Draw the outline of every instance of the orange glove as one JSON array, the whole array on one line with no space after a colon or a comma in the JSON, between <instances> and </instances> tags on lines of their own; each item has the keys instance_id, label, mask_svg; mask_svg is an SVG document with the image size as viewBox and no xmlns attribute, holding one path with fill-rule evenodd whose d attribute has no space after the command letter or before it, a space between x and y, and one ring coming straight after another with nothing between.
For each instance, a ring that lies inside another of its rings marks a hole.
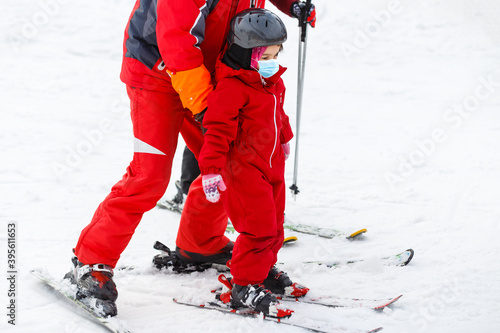
<instances>
[{"instance_id":1,"label":"orange glove","mask_svg":"<svg viewBox=\"0 0 500 333\"><path fill-rule=\"evenodd\" d=\"M211 75L204 65L202 65L193 69L184 71L174 72L167 70L167 72L171 78L172 85L178 94L184 107L187 108L195 115L203 111L207 106L207 97L210 92L213 91L213 86L211 80Z\"/></svg>"}]
</instances>

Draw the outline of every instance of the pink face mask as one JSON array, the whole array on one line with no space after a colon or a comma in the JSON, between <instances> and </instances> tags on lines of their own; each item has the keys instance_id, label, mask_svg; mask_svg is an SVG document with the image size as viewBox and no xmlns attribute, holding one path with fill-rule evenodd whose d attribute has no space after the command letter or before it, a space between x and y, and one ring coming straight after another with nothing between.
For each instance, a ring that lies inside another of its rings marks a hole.
<instances>
[{"instance_id":1,"label":"pink face mask","mask_svg":"<svg viewBox=\"0 0 500 333\"><path fill-rule=\"evenodd\" d=\"M257 47L253 48L252 52L251 61L251 67L255 69L258 69L258 62L266 50L268 48L265 46L263 47Z\"/></svg>"}]
</instances>

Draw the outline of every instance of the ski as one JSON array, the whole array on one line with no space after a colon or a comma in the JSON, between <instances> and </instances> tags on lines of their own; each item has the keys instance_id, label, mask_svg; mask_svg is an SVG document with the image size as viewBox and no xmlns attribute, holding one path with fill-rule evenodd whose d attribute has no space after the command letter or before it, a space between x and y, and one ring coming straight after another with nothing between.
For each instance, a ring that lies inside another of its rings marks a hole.
<instances>
[{"instance_id":1,"label":"ski","mask_svg":"<svg viewBox=\"0 0 500 333\"><path fill-rule=\"evenodd\" d=\"M98 310L99 306L94 300L96 299L89 299L90 301L88 304L81 301L76 298L76 285L72 284L69 280L65 279L59 281L48 275L38 270L31 270L30 273L48 286L59 295L63 296L77 306L85 311L89 318L91 318L98 323L110 331L116 333L130 333L130 331L123 327L123 323L115 317L103 316Z\"/></svg>"},{"instance_id":2,"label":"ski","mask_svg":"<svg viewBox=\"0 0 500 333\"><path fill-rule=\"evenodd\" d=\"M395 255L387 256L380 259L384 266L405 266L409 264L413 258L414 254L414 250L410 249L402 252ZM366 259L354 259L356 260L338 261L310 261L302 262L306 265L311 264L322 265L326 266L330 268L334 268L339 267L344 265L348 265L360 263L366 261ZM282 265L285 263L279 263Z\"/></svg>"},{"instance_id":3,"label":"ski","mask_svg":"<svg viewBox=\"0 0 500 333\"><path fill-rule=\"evenodd\" d=\"M299 239L295 236L290 236L285 238L284 237L283 244L284 246L287 245L295 244L298 240Z\"/></svg>"},{"instance_id":4,"label":"ski","mask_svg":"<svg viewBox=\"0 0 500 333\"><path fill-rule=\"evenodd\" d=\"M335 229L314 227L314 226L303 224L294 224L285 219L284 228L292 231L321 237L330 239L343 237L349 240L356 240L361 239L362 235L366 233L368 229L361 229L349 234ZM225 232L233 233L236 231L233 226L229 222Z\"/></svg>"},{"instance_id":5,"label":"ski","mask_svg":"<svg viewBox=\"0 0 500 333\"><path fill-rule=\"evenodd\" d=\"M304 303L327 307L336 308L358 308L356 307L369 308L378 311L382 310L398 301L403 295L398 296L393 298L383 299L371 299L341 298L330 296L311 298L307 296L304 298L298 298L280 297L279 299L284 302L294 302Z\"/></svg>"},{"instance_id":6,"label":"ski","mask_svg":"<svg viewBox=\"0 0 500 333\"><path fill-rule=\"evenodd\" d=\"M342 298L331 296L310 297L307 295L304 297L297 298L279 295L275 295L277 299L279 299L284 302L298 303L303 303L334 308L367 308L378 311L383 309L393 304L400 299L403 295L392 298L382 299L369 299L347 298ZM216 299L219 299L222 291L222 287L211 291L215 294Z\"/></svg>"},{"instance_id":7,"label":"ski","mask_svg":"<svg viewBox=\"0 0 500 333\"><path fill-rule=\"evenodd\" d=\"M367 229L361 229L354 232L348 234L342 231L330 228L325 228L317 227L305 224L298 224L290 222L288 219L285 219L284 228L292 231L311 235L315 235L321 237L330 239L335 238L343 237L349 240L356 240L361 239L361 236L367 232Z\"/></svg>"},{"instance_id":8,"label":"ski","mask_svg":"<svg viewBox=\"0 0 500 333\"><path fill-rule=\"evenodd\" d=\"M335 308L359 308L357 307L369 308L373 310L382 310L399 300L403 295L392 298L382 299L369 299L347 298L342 298L334 296L329 296L311 297L307 295L303 297L298 297L279 295L276 294L275 297L284 302L303 303ZM212 290L216 299L220 300L224 289L222 286ZM229 285L231 279L222 274L218 279L227 287L229 286L224 281L229 281Z\"/></svg>"},{"instance_id":9,"label":"ski","mask_svg":"<svg viewBox=\"0 0 500 333\"><path fill-rule=\"evenodd\" d=\"M165 202L157 202L155 206L161 209L164 209L181 214L182 214L182 206L181 208L178 204L168 200L163 201Z\"/></svg>"},{"instance_id":10,"label":"ski","mask_svg":"<svg viewBox=\"0 0 500 333\"><path fill-rule=\"evenodd\" d=\"M336 229L330 228L325 228L317 227L305 224L297 224L292 222L285 217L284 228L292 231L301 233L305 234L314 235L321 237L330 239L343 237L349 240L356 240L361 239L363 235L368 231L364 228L351 233L346 233L342 231ZM156 207L174 212L182 215L182 210L183 206L177 203L172 200L166 200L157 202ZM235 233L236 230L229 221L225 232L231 233ZM294 241L289 241L288 244L292 243Z\"/></svg>"},{"instance_id":11,"label":"ski","mask_svg":"<svg viewBox=\"0 0 500 333\"><path fill-rule=\"evenodd\" d=\"M327 333L338 333L342 332L359 333L373 333L381 331L382 327L367 331L365 330L355 330L342 327L336 327L326 330L318 325L307 325L303 323L303 320L298 319L294 319L295 314L290 318L283 319L265 316L261 313L255 311L249 308L241 308L235 309L219 301L197 302L190 300L184 300L181 298L173 298L174 302L184 305L195 307L201 309L215 310L220 312L243 316L244 317L263 318L263 320L271 321L276 323L304 329L312 332Z\"/></svg>"},{"instance_id":12,"label":"ski","mask_svg":"<svg viewBox=\"0 0 500 333\"><path fill-rule=\"evenodd\" d=\"M225 265L211 263L201 264L187 264L179 260L175 252L170 250L167 246L158 241L157 241L154 246L154 248L162 252L154 257L153 262L154 266L158 269L166 268L167 269L171 267L174 272L183 273L200 272L210 268L213 268L220 272L226 272L230 269ZM413 258L415 250L409 249L398 254L379 258L383 265L388 266L405 266L409 264ZM365 259L352 259L354 260L332 261L306 261L302 262L305 266L312 265L322 265L331 268L338 268L347 265L359 264L367 260ZM116 267L116 269L122 271L132 270L136 268L132 266ZM278 262L277 265L282 266L286 264L282 262Z\"/></svg>"},{"instance_id":13,"label":"ski","mask_svg":"<svg viewBox=\"0 0 500 333\"><path fill-rule=\"evenodd\" d=\"M283 245L288 245L295 244L298 240L299 239L295 236L290 236L283 239ZM226 232L231 233L235 233L236 231L234 227L232 225L230 221L228 221L228 224L226 228Z\"/></svg>"}]
</instances>

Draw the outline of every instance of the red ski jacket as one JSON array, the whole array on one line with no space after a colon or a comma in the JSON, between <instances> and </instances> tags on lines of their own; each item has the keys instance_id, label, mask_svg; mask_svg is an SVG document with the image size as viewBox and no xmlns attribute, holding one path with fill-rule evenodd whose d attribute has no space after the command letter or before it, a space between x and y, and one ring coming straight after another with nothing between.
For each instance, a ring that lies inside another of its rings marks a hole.
<instances>
[{"instance_id":1,"label":"red ski jacket","mask_svg":"<svg viewBox=\"0 0 500 333\"><path fill-rule=\"evenodd\" d=\"M208 96L208 109L204 117L203 125L207 130L204 136L204 143L199 158L200 170L202 174L220 174L226 163L228 152L240 155L265 174L273 167L273 159L280 155L281 144L289 141L293 136L288 117L283 110L285 88L281 75L286 69L282 67L274 76L264 80L256 70L233 69L218 61L217 76L218 83L216 89Z\"/></svg>"},{"instance_id":2,"label":"red ski jacket","mask_svg":"<svg viewBox=\"0 0 500 333\"><path fill-rule=\"evenodd\" d=\"M265 0L137 0L126 28L124 42L124 53L120 78L125 83L134 87L166 92L172 88L167 70L174 72L190 70L204 65L213 78L215 71L215 61L225 46L230 21L235 14L252 6L264 8ZM290 16L290 6L296 0L269 0L283 12Z\"/></svg>"}]
</instances>

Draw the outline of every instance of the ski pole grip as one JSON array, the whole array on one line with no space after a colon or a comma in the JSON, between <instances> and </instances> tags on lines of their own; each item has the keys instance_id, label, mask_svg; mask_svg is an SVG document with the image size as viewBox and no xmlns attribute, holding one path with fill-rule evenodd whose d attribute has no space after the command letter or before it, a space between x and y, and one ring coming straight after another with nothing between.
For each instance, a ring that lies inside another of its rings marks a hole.
<instances>
[{"instance_id":1,"label":"ski pole grip","mask_svg":"<svg viewBox=\"0 0 500 333\"><path fill-rule=\"evenodd\" d=\"M307 18L309 14L310 9L312 4L311 0L306 0L306 4L303 11L301 12L301 16L299 22L300 27L301 31L301 41L304 42L306 37L307 23Z\"/></svg>"}]
</instances>

